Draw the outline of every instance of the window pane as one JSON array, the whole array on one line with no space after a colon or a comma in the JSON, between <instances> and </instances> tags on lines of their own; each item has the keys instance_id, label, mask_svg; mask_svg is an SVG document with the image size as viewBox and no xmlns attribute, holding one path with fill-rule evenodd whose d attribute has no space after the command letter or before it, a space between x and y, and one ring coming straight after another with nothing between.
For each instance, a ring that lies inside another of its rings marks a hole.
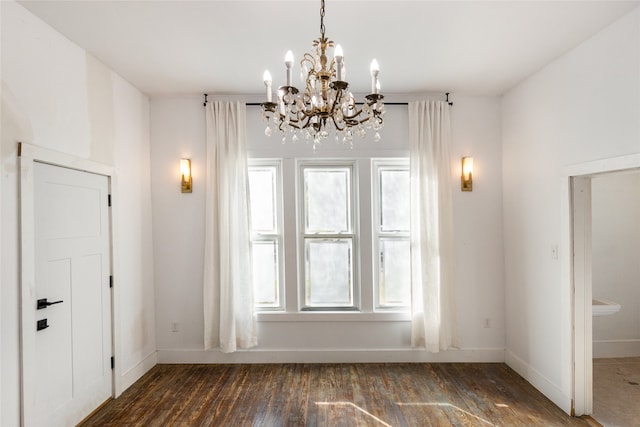
<instances>
[{"instance_id":1,"label":"window pane","mask_svg":"<svg viewBox=\"0 0 640 427\"><path fill-rule=\"evenodd\" d=\"M253 270L254 298L256 306L270 307L279 306L278 276L277 242L273 241L253 241L252 246Z\"/></svg>"},{"instance_id":2,"label":"window pane","mask_svg":"<svg viewBox=\"0 0 640 427\"><path fill-rule=\"evenodd\" d=\"M410 289L411 282L410 273L410 243L408 239L381 238L379 243L380 253L379 292L379 306L408 306L410 303L411 290Z\"/></svg>"},{"instance_id":3,"label":"window pane","mask_svg":"<svg viewBox=\"0 0 640 427\"><path fill-rule=\"evenodd\" d=\"M304 168L305 223L306 233L315 233L320 232L337 233L350 231L350 208L349 204L350 178L350 169L346 168L334 169Z\"/></svg>"},{"instance_id":4,"label":"window pane","mask_svg":"<svg viewBox=\"0 0 640 427\"><path fill-rule=\"evenodd\" d=\"M353 305L352 279L352 264L351 260L352 246L352 239L338 239L334 240L318 239L305 239L306 267L306 306L343 307Z\"/></svg>"},{"instance_id":5,"label":"window pane","mask_svg":"<svg viewBox=\"0 0 640 427\"><path fill-rule=\"evenodd\" d=\"M395 231L409 231L410 227L410 185L409 170L380 169L379 171L380 189L380 231L384 232Z\"/></svg>"},{"instance_id":6,"label":"window pane","mask_svg":"<svg viewBox=\"0 0 640 427\"><path fill-rule=\"evenodd\" d=\"M250 167L249 172L250 200L251 216L251 224L253 232L275 232L276 228L276 204L275 200L276 190L276 167Z\"/></svg>"}]
</instances>

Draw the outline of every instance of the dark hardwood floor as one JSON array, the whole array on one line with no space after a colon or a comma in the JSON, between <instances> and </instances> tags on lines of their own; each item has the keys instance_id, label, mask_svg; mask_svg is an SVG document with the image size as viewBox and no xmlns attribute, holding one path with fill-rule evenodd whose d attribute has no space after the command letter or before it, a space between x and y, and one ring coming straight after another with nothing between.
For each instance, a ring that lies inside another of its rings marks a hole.
<instances>
[{"instance_id":1,"label":"dark hardwood floor","mask_svg":"<svg viewBox=\"0 0 640 427\"><path fill-rule=\"evenodd\" d=\"M593 420L569 417L506 365L502 364L284 364L262 365L157 365L117 399L108 402L81 425L86 426L419 426L579 426L598 425Z\"/></svg>"}]
</instances>

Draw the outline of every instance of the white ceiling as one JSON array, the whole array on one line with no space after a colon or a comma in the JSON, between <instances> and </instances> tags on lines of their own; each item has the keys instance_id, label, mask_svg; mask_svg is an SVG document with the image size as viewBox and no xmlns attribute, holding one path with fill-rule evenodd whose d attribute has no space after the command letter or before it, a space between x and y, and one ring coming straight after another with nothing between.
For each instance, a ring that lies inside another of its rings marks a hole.
<instances>
[{"instance_id":1,"label":"white ceiling","mask_svg":"<svg viewBox=\"0 0 640 427\"><path fill-rule=\"evenodd\" d=\"M326 35L343 46L348 79L355 92L369 92L369 63L374 56L380 64L382 91L388 93L460 92L472 94L499 95L639 5L639 1L391 1L326 0ZM283 59L287 49L293 50L297 62L304 52L311 51L311 41L319 36L319 0L259 1L89 1L19 1L22 5L99 59L148 95L200 94L204 92L222 94L258 94L263 92L262 76L264 69L269 69L274 77L274 87L282 84L285 77ZM294 82L299 81L295 70Z\"/></svg>"}]
</instances>

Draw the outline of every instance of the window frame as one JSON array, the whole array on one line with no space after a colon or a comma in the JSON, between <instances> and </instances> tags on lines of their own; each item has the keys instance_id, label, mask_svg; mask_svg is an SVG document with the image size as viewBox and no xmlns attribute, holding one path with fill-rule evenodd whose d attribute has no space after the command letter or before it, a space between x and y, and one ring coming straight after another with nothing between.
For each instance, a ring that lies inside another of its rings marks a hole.
<instances>
[{"instance_id":1,"label":"window frame","mask_svg":"<svg viewBox=\"0 0 640 427\"><path fill-rule=\"evenodd\" d=\"M410 224L408 231L395 230L393 231L381 231L380 227L381 223L382 211L380 171L389 170L405 170L410 174L410 163L409 158L403 157L395 158L371 158L371 182L372 212L371 226L372 252L371 257L373 285L374 311L387 312L393 311L402 312L406 312L410 309L411 301L411 283L408 304L392 304L384 305L381 303L380 274L381 270L380 247L380 243L381 239L387 239L405 241L410 242Z\"/></svg>"},{"instance_id":2,"label":"window frame","mask_svg":"<svg viewBox=\"0 0 640 427\"><path fill-rule=\"evenodd\" d=\"M255 241L272 241L276 243L277 269L277 304L271 305L259 305L254 302L254 311L261 312L285 311L286 303L286 285L285 262L284 231L284 221L283 216L284 212L283 179L283 165L282 159L274 158L248 158L247 162L248 174L252 169L267 168L275 168L275 181L274 189L275 195L274 206L276 218L275 233L261 232L250 229L251 247Z\"/></svg>"},{"instance_id":3,"label":"window frame","mask_svg":"<svg viewBox=\"0 0 640 427\"><path fill-rule=\"evenodd\" d=\"M339 312L360 311L361 303L361 295L360 270L361 263L360 254L359 201L360 197L357 159L315 159L301 158L295 160L296 190L296 198L295 205L297 219L296 223L297 273L298 312ZM311 305L307 303L309 291L307 281L307 264L306 242L312 240L338 240L340 239L351 239L351 254L350 258L351 270L351 298L350 305ZM348 197L349 203L347 216L350 223L350 231L334 233L322 232L306 233L306 202L305 198L306 194L304 172L308 169L314 169L318 170L345 169L349 170L349 192Z\"/></svg>"}]
</instances>

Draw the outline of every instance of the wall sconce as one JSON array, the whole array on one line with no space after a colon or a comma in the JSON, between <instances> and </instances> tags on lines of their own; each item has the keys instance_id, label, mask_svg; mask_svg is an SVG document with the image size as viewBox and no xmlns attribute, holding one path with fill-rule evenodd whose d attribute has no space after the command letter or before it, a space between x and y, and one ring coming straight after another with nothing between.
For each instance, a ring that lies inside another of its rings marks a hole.
<instances>
[{"instance_id":1,"label":"wall sconce","mask_svg":"<svg viewBox=\"0 0 640 427\"><path fill-rule=\"evenodd\" d=\"M473 187L473 157L462 157L462 166L461 187L461 191L472 191Z\"/></svg>"},{"instance_id":2,"label":"wall sconce","mask_svg":"<svg viewBox=\"0 0 640 427\"><path fill-rule=\"evenodd\" d=\"M192 183L191 168L190 159L181 159L180 163L181 183L181 193L192 193Z\"/></svg>"}]
</instances>

